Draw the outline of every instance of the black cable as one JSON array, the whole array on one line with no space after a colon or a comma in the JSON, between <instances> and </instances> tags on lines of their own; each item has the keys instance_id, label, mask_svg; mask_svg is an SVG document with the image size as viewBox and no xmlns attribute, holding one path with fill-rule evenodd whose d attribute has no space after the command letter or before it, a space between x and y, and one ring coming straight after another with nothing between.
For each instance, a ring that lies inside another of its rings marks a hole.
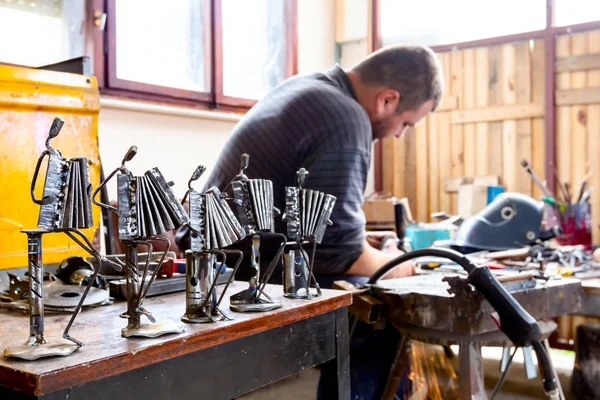
<instances>
[{"instance_id":1,"label":"black cable","mask_svg":"<svg viewBox=\"0 0 600 400\"><path fill-rule=\"evenodd\" d=\"M499 379L489 399L489 400L493 400L493 399L497 393L498 393L504 382L511 364L514 357L519 347L515 347L515 349L509 359L505 369Z\"/></svg>"},{"instance_id":2,"label":"black cable","mask_svg":"<svg viewBox=\"0 0 600 400\"><path fill-rule=\"evenodd\" d=\"M369 280L367 284L373 284L395 267L405 262L419 257L428 256L436 256L446 258L460 265L469 273L470 273L477 268L465 255L456 251L448 249L426 248L412 251L404 254L388 262L374 273Z\"/></svg>"},{"instance_id":3,"label":"black cable","mask_svg":"<svg viewBox=\"0 0 600 400\"><path fill-rule=\"evenodd\" d=\"M549 394L557 390L558 386L553 371L548 354L539 341L541 331L536 321L506 290L497 280L487 267L478 267L474 264L463 254L453 250L438 248L425 248L406 253L388 262L374 273L366 285L372 285L395 267L407 261L424 256L435 256L448 259L455 262L465 269L469 275L468 282L474 286L477 290L492 306L500 317L500 329L506 334L516 347L532 345L539 362L544 389ZM351 321L351 335L358 321Z\"/></svg>"}]
</instances>

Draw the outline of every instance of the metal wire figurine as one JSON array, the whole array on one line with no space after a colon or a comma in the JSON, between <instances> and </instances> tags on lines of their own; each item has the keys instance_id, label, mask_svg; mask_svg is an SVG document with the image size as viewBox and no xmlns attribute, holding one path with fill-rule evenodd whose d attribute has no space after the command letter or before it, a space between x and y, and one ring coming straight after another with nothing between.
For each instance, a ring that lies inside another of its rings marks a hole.
<instances>
[{"instance_id":1,"label":"metal wire figurine","mask_svg":"<svg viewBox=\"0 0 600 400\"><path fill-rule=\"evenodd\" d=\"M201 177L205 170L205 166L199 166L192 175L188 183L188 189L182 201L183 205L189 195L189 204L191 248L186 251L186 310L181 320L188 323L216 322L220 315L223 319L232 320L221 310L220 305L226 292L242 261L243 253L238 250L227 250L223 248L242 240L246 234L219 190L214 186L204 193L198 192L192 188L192 183ZM229 278L218 299L216 288L217 281L227 261L227 254L237 256L237 261Z\"/></svg>"},{"instance_id":2,"label":"metal wire figurine","mask_svg":"<svg viewBox=\"0 0 600 400\"><path fill-rule=\"evenodd\" d=\"M249 179L244 172L248 167L249 161L249 154L242 154L240 172L229 184L225 190L231 186L233 193L234 210L247 235L252 235L252 252L251 263L254 275L249 279L249 288L230 297L230 309L240 312L257 311L267 311L281 307L281 303L274 301L264 290L284 249L286 242L286 235L274 233L274 218L279 214L279 210L274 206L272 181L263 179ZM281 239L281 244L276 255L271 262L263 279L260 276L260 233L269 233L273 236Z\"/></svg>"},{"instance_id":3,"label":"metal wire figurine","mask_svg":"<svg viewBox=\"0 0 600 400\"><path fill-rule=\"evenodd\" d=\"M28 255L30 334L29 340L23 345L5 349L4 356L31 360L51 356L66 356L83 346L82 342L70 336L69 331L82 307L92 284L95 280L103 262L110 264L119 271L121 267L100 256L90 241L80 230L93 226L90 197L91 185L89 180L88 161L86 157L79 157L68 160L64 158L59 150L50 146L50 141L58 135L64 123L62 119L57 117L53 121L45 144L46 148L41 154L37 162L30 189L32 201L41 206L37 225L39 229L21 231L28 235ZM63 232L97 260L96 267L63 333L63 337L74 344L48 343L44 337L44 298L42 252L42 234ZM48 163L42 197L37 199L34 192L41 165L47 155Z\"/></svg>"},{"instance_id":4,"label":"metal wire figurine","mask_svg":"<svg viewBox=\"0 0 600 400\"><path fill-rule=\"evenodd\" d=\"M316 296L321 295L321 290L313 274L314 259L316 250L316 245L322 241L327 226L332 225L330 218L337 197L319 191L303 188L308 172L302 167L297 173L297 186L285 187L286 203L285 214L281 217L287 224L287 238L289 242L285 244L287 249L283 256L283 275L284 297L311 299L310 287L313 280L316 288ZM312 245L312 253L309 261L307 252L303 249L303 244Z\"/></svg>"},{"instance_id":5,"label":"metal wire figurine","mask_svg":"<svg viewBox=\"0 0 600 400\"><path fill-rule=\"evenodd\" d=\"M92 197L94 204L116 213L119 217L118 221L119 239L126 245L126 263L127 311L120 316L128 319L128 325L122 329L122 337L140 336L145 337L155 337L170 333L182 333L185 327L180 322L166 321L157 324L151 313L144 309L143 302L161 267L171 242L166 238L156 236L190 222L189 217L181 205L176 199L170 187L173 183L168 183L157 168L153 168L141 176L134 176L124 165L137 154L137 146L132 146L125 155L120 166L113 171L96 189ZM166 246L158 264L147 281L150 256L146 260L143 275L140 280L138 257L138 245L148 247L148 254L153 254L153 247L150 240L156 240L164 242ZM96 201L96 195L117 173L118 199L118 208ZM153 323L149 324L141 324L141 315L145 316Z\"/></svg>"}]
</instances>

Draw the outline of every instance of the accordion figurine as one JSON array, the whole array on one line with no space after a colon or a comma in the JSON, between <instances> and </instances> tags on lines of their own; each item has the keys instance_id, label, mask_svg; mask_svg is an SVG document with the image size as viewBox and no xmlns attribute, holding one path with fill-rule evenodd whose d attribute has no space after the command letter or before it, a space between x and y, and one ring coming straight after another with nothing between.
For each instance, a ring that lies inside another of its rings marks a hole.
<instances>
[{"instance_id":1,"label":"accordion figurine","mask_svg":"<svg viewBox=\"0 0 600 400\"><path fill-rule=\"evenodd\" d=\"M124 165L137 154L137 147L132 145L122 160L121 166L115 169L96 189L92 198L94 204L118 214L118 225L119 239L126 245L126 264L127 312L120 316L128 319L128 326L122 329L122 337L140 336L145 337L155 337L170 333L180 333L184 331L183 324L168 321L157 324L151 313L141 307L151 285L159 272L171 242L167 238L156 236L189 223L189 218L183 207L177 200L171 189L172 183L168 183L157 168L152 168L142 176L134 176ZM146 246L150 255L154 252L150 240L163 241L166 247L160 261L148 280L149 256L146 260L143 276L139 275L138 254L138 245ZM117 174L118 208L96 201L97 193ZM146 316L153 324L141 324L141 315Z\"/></svg>"},{"instance_id":2,"label":"accordion figurine","mask_svg":"<svg viewBox=\"0 0 600 400\"><path fill-rule=\"evenodd\" d=\"M75 229L83 229L92 227L93 223L90 198L91 190L87 158L83 157L73 158L69 160L64 158L59 150L50 147L50 140L58 135L64 123L62 119L56 118L51 126L49 135L46 141L46 149L38 159L31 186L31 194L33 202L40 205L40 212L38 220L38 227L50 231L66 228ZM43 192L41 201L35 198L34 190L41 165L46 156L48 156L48 164Z\"/></svg>"},{"instance_id":3,"label":"accordion figurine","mask_svg":"<svg viewBox=\"0 0 600 400\"><path fill-rule=\"evenodd\" d=\"M283 251L286 241L285 235L274 233L274 219L280 212L274 205L272 181L263 179L250 179L244 174L249 164L249 154L242 154L240 172L230 183L227 187L231 186L233 194L233 209L242 227L248 235L252 235L252 254L251 263L254 275L250 278L249 288L230 297L230 308L235 311L242 312L267 311L281 307L280 303L273 301L264 290L269 279L272 274ZM269 234L273 237L281 239L281 244L278 252L269 265L262 280L260 276L260 233Z\"/></svg>"},{"instance_id":4,"label":"accordion figurine","mask_svg":"<svg viewBox=\"0 0 600 400\"><path fill-rule=\"evenodd\" d=\"M186 251L186 311L180 320L189 323L216 322L219 315L226 319L230 319L219 307L224 295L240 265L244 254L238 250L226 250L222 249L243 239L246 235L238 220L220 192L215 186L203 193L199 192L192 188L192 182L200 178L205 170L205 166L198 166L188 183L188 190L183 198L182 205L189 196L189 213L190 221L188 225L190 232L191 249ZM227 260L227 254L237 255L237 262L220 296L217 301L216 283Z\"/></svg>"},{"instance_id":5,"label":"accordion figurine","mask_svg":"<svg viewBox=\"0 0 600 400\"><path fill-rule=\"evenodd\" d=\"M38 229L22 231L28 236L28 260L30 328L30 338L24 345L5 349L4 356L31 360L52 356L67 356L82 346L82 342L70 336L69 331L83 305L90 288L103 263L112 263L101 257L88 238L79 230L93 227L90 195L91 189L87 158L81 157L66 160L59 150L50 146L50 141L59 134L64 124L63 120L57 117L53 120L45 143L46 149L41 154L37 162L31 185L31 198L34 203L41 206L38 221ZM49 344L44 337L44 299L42 251L42 235L51 233L64 233L97 260L97 266L63 333L63 337L74 344L59 343ZM47 156L48 162L41 200L37 199L34 191L42 163ZM120 266L112 265L119 271Z\"/></svg>"},{"instance_id":6,"label":"accordion figurine","mask_svg":"<svg viewBox=\"0 0 600 400\"><path fill-rule=\"evenodd\" d=\"M287 224L288 249L283 256L283 272L284 296L292 298L311 298L309 290L313 278L317 291L317 295L322 294L312 272L314 256L316 245L322 241L327 226L331 225L330 217L336 201L336 197L319 191L303 188L308 172L302 167L297 173L297 186L285 187L285 197L286 201L285 212L282 218ZM312 255L309 262L308 254L303 248L302 244L312 245Z\"/></svg>"}]
</instances>

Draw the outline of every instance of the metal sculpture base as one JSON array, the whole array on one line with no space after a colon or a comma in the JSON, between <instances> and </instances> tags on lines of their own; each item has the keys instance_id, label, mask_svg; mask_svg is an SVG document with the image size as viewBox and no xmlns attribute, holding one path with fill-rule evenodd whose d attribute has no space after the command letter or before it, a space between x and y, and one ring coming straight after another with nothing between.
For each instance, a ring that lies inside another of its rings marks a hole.
<instances>
[{"instance_id":1,"label":"metal sculpture base","mask_svg":"<svg viewBox=\"0 0 600 400\"><path fill-rule=\"evenodd\" d=\"M299 292L293 293L286 293L285 292L284 297L292 299L298 299L309 300L318 297L320 297L323 293L317 290L313 293L310 292L312 291L307 291L303 288L298 291Z\"/></svg>"},{"instance_id":2,"label":"metal sculpture base","mask_svg":"<svg viewBox=\"0 0 600 400\"><path fill-rule=\"evenodd\" d=\"M4 357L9 358L17 358L25 360L35 360L46 357L61 356L68 356L77 350L80 346L70 343L37 343L34 341L30 341L20 346L10 348L6 348L4 352Z\"/></svg>"},{"instance_id":3,"label":"metal sculpture base","mask_svg":"<svg viewBox=\"0 0 600 400\"><path fill-rule=\"evenodd\" d=\"M246 303L230 304L231 311L240 312L264 312L273 310L282 307L282 304L278 302L269 302L262 299L256 299L256 302L252 303Z\"/></svg>"},{"instance_id":4,"label":"metal sculpture base","mask_svg":"<svg viewBox=\"0 0 600 400\"><path fill-rule=\"evenodd\" d=\"M216 322L226 320L230 320L232 319L219 314L215 315L208 313L197 313L189 314L185 313L181 318L181 321L187 323L205 323Z\"/></svg>"},{"instance_id":5,"label":"metal sculpture base","mask_svg":"<svg viewBox=\"0 0 600 400\"><path fill-rule=\"evenodd\" d=\"M220 305L226 292L238 269L243 258L243 253L238 250L205 250L201 252L195 252L187 249L186 254L186 313L181 317L181 321L188 323L204 323L215 322L233 319L221 310ZM216 285L227 261L227 254L233 255L237 255L237 261L220 295L217 300ZM221 257L220 264L217 263L217 256Z\"/></svg>"},{"instance_id":6,"label":"metal sculpture base","mask_svg":"<svg viewBox=\"0 0 600 400\"><path fill-rule=\"evenodd\" d=\"M129 325L121 330L122 336L127 338L130 337L146 337L153 338L168 334L172 334L183 333L185 330L184 325L178 322L170 321L164 321L159 323L154 323L133 325Z\"/></svg>"},{"instance_id":7,"label":"metal sculpture base","mask_svg":"<svg viewBox=\"0 0 600 400\"><path fill-rule=\"evenodd\" d=\"M319 285L312 272L314 263L314 255L316 247L316 243L313 239L303 243L299 241L286 243L287 251L282 255L283 275L284 297L292 299L310 300L310 299L321 296L322 292ZM312 245L312 257L309 259L307 252L303 249L302 244L308 244ZM314 281L315 288L315 293L311 292L311 285Z\"/></svg>"},{"instance_id":8,"label":"metal sculpture base","mask_svg":"<svg viewBox=\"0 0 600 400\"><path fill-rule=\"evenodd\" d=\"M27 342L22 345L5 349L4 356L29 360L34 360L45 357L56 356L68 356L81 347L83 343L69 336L68 332L82 306L90 286L88 285L81 297L62 336L73 343L48 344L44 337L44 299L42 249L42 234L55 232L42 229L21 231L28 236L28 260L29 292L30 336ZM86 240L85 236L75 229L60 230L75 240L85 250L96 256L90 242L87 247L79 241L73 234L79 234Z\"/></svg>"},{"instance_id":9,"label":"metal sculpture base","mask_svg":"<svg viewBox=\"0 0 600 400\"><path fill-rule=\"evenodd\" d=\"M148 255L152 253L152 247L149 242L141 240L135 241L123 241L126 246L126 275L127 297L127 311L120 316L128 319L128 325L121 330L123 337L148 337L153 338L168 334L182 333L185 329L183 323L171 321L156 322L151 313L143 309L142 303L152 282L156 275L156 273L161 267L164 256L155 268L156 269L149 282L144 285L146 275L148 271L149 257L146 260L146 266L141 287L139 281L140 281L138 261L138 252L137 247L139 243L149 247ZM141 323L141 316L145 316L152 322L148 324Z\"/></svg>"}]
</instances>

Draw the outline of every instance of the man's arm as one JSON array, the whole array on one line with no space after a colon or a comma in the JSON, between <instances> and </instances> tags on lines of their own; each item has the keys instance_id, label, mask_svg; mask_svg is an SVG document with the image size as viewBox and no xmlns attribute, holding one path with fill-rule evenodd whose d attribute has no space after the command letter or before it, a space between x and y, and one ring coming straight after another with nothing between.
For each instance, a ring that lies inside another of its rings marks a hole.
<instances>
[{"instance_id":1,"label":"man's arm","mask_svg":"<svg viewBox=\"0 0 600 400\"><path fill-rule=\"evenodd\" d=\"M395 258L403 254L401 251L396 248L388 249L386 251L382 251L371 246L367 240L363 244L363 250L359 258L353 263L351 267L346 273L347 275L371 276L382 266ZM415 275L415 265L409 261L399 265L384 276L384 279L397 278Z\"/></svg>"},{"instance_id":2,"label":"man's arm","mask_svg":"<svg viewBox=\"0 0 600 400\"><path fill-rule=\"evenodd\" d=\"M367 175L369 166L369 154L364 151L353 149L336 149L308 160L304 164L309 172L306 183L306 188L315 189L336 196L337 200L331 216L334 225L327 228L322 245L317 246L317 260L321 265L319 269L335 273L342 273L354 275L370 276L384 264L402 254L397 248L385 252L375 248L369 244L366 238L364 214L362 208L364 181ZM396 267L386 276L387 278L411 275L415 272L412 264ZM350 265L343 271L335 271L335 265L331 265L334 269L329 271L330 264L339 263L341 259L343 264Z\"/></svg>"}]
</instances>

